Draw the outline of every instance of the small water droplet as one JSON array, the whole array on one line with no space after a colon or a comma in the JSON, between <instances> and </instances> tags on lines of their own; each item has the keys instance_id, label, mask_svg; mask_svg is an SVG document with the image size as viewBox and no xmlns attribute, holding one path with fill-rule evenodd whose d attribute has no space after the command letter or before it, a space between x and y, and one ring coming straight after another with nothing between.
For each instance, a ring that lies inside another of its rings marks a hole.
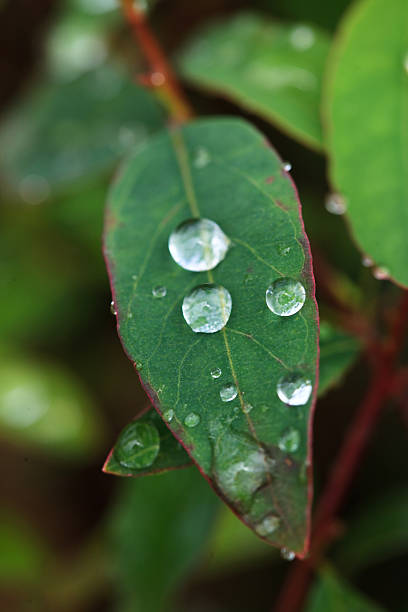
<instances>
[{"instance_id":1,"label":"small water droplet","mask_svg":"<svg viewBox=\"0 0 408 612\"><path fill-rule=\"evenodd\" d=\"M211 159L209 152L204 148L200 147L197 151L194 158L193 165L198 169L204 168L206 166L210 163Z\"/></svg>"},{"instance_id":2,"label":"small water droplet","mask_svg":"<svg viewBox=\"0 0 408 612\"><path fill-rule=\"evenodd\" d=\"M253 409L253 407L252 405L248 403L244 403L243 407L243 411L245 414L249 414Z\"/></svg>"},{"instance_id":3,"label":"small water droplet","mask_svg":"<svg viewBox=\"0 0 408 612\"><path fill-rule=\"evenodd\" d=\"M369 267L373 266L374 263L372 259L368 256L363 256L361 262L364 267Z\"/></svg>"},{"instance_id":4,"label":"small water droplet","mask_svg":"<svg viewBox=\"0 0 408 612\"><path fill-rule=\"evenodd\" d=\"M181 224L171 233L168 244L170 253L175 262L184 269L197 272L210 270L214 268L224 259L230 245L230 241L221 229L215 222L208 219L193 219L185 221Z\"/></svg>"},{"instance_id":5,"label":"small water droplet","mask_svg":"<svg viewBox=\"0 0 408 612\"><path fill-rule=\"evenodd\" d=\"M190 428L196 427L200 422L200 417L197 413L191 412L185 417L184 422L185 425Z\"/></svg>"},{"instance_id":6,"label":"small water droplet","mask_svg":"<svg viewBox=\"0 0 408 612\"><path fill-rule=\"evenodd\" d=\"M211 377L214 379L218 379L222 374L222 370L220 368L216 368L211 371Z\"/></svg>"},{"instance_id":7,"label":"small water droplet","mask_svg":"<svg viewBox=\"0 0 408 612\"><path fill-rule=\"evenodd\" d=\"M145 423L133 422L124 428L120 435L114 450L114 455L122 466L133 469L140 469L148 467L154 462L159 452L160 446L160 437L158 431L155 426Z\"/></svg>"},{"instance_id":8,"label":"small water droplet","mask_svg":"<svg viewBox=\"0 0 408 612\"><path fill-rule=\"evenodd\" d=\"M292 561L294 560L296 555L295 554L294 552L285 547L283 547L280 552L283 559L287 561Z\"/></svg>"},{"instance_id":9,"label":"small water droplet","mask_svg":"<svg viewBox=\"0 0 408 612\"><path fill-rule=\"evenodd\" d=\"M304 305L306 297L306 292L304 287L300 282L290 278L279 278L266 290L266 302L269 309L275 314L281 316L291 316L297 313Z\"/></svg>"},{"instance_id":10,"label":"small water droplet","mask_svg":"<svg viewBox=\"0 0 408 612\"><path fill-rule=\"evenodd\" d=\"M292 164L288 161L283 161L282 164L282 169L286 172L290 172L292 169Z\"/></svg>"},{"instance_id":11,"label":"small water droplet","mask_svg":"<svg viewBox=\"0 0 408 612\"><path fill-rule=\"evenodd\" d=\"M175 414L173 409L168 409L163 413L163 417L166 422L170 423L173 419Z\"/></svg>"},{"instance_id":12,"label":"small water droplet","mask_svg":"<svg viewBox=\"0 0 408 612\"><path fill-rule=\"evenodd\" d=\"M310 397L312 390L312 385L310 380L302 374L297 372L293 372L282 377L279 381L277 387L277 395L282 402L291 406L298 406L306 404Z\"/></svg>"},{"instance_id":13,"label":"small water droplet","mask_svg":"<svg viewBox=\"0 0 408 612\"><path fill-rule=\"evenodd\" d=\"M229 383L221 388L220 393L220 397L223 402L229 402L233 400L237 397L238 393L237 386L233 383Z\"/></svg>"},{"instance_id":14,"label":"small water droplet","mask_svg":"<svg viewBox=\"0 0 408 612\"><path fill-rule=\"evenodd\" d=\"M304 51L312 47L315 42L315 35L313 31L309 26L305 25L299 25L292 29L289 36L290 42L295 49L299 51Z\"/></svg>"},{"instance_id":15,"label":"small water droplet","mask_svg":"<svg viewBox=\"0 0 408 612\"><path fill-rule=\"evenodd\" d=\"M135 274L132 275L132 280L135 281L137 280L138 276Z\"/></svg>"},{"instance_id":16,"label":"small water droplet","mask_svg":"<svg viewBox=\"0 0 408 612\"><path fill-rule=\"evenodd\" d=\"M290 253L291 249L291 247L283 244L277 244L276 246L276 250L279 255L282 256L286 256Z\"/></svg>"},{"instance_id":17,"label":"small water droplet","mask_svg":"<svg viewBox=\"0 0 408 612\"><path fill-rule=\"evenodd\" d=\"M232 305L232 301L231 296L225 288L219 285L209 284L199 286L192 290L190 294L185 297L183 301L182 308L184 319L194 332L209 333L213 333L222 329L227 323L231 313Z\"/></svg>"},{"instance_id":18,"label":"small water droplet","mask_svg":"<svg viewBox=\"0 0 408 612\"><path fill-rule=\"evenodd\" d=\"M153 297L158 298L162 298L166 296L167 294L167 288L163 286L157 286L152 289L152 293Z\"/></svg>"},{"instance_id":19,"label":"small water droplet","mask_svg":"<svg viewBox=\"0 0 408 612\"><path fill-rule=\"evenodd\" d=\"M143 363L141 361L137 361L135 362L136 368L139 371L143 369Z\"/></svg>"},{"instance_id":20,"label":"small water droplet","mask_svg":"<svg viewBox=\"0 0 408 612\"><path fill-rule=\"evenodd\" d=\"M295 452L299 448L300 440L300 436L299 431L293 428L290 428L284 432L278 443L280 449L285 452L291 453Z\"/></svg>"},{"instance_id":21,"label":"small water droplet","mask_svg":"<svg viewBox=\"0 0 408 612\"><path fill-rule=\"evenodd\" d=\"M255 530L257 534L263 537L267 536L276 531L280 524L280 519L278 516L270 515L262 520L257 526L256 524Z\"/></svg>"},{"instance_id":22,"label":"small water droplet","mask_svg":"<svg viewBox=\"0 0 408 612\"><path fill-rule=\"evenodd\" d=\"M387 268L383 267L375 267L372 272L375 279L380 280L388 280L390 276L389 270Z\"/></svg>"},{"instance_id":23,"label":"small water droplet","mask_svg":"<svg viewBox=\"0 0 408 612\"><path fill-rule=\"evenodd\" d=\"M115 316L117 315L117 311L116 310L114 301L112 300L110 304L110 309L111 313Z\"/></svg>"},{"instance_id":24,"label":"small water droplet","mask_svg":"<svg viewBox=\"0 0 408 612\"><path fill-rule=\"evenodd\" d=\"M343 215L347 209L345 200L341 194L335 193L331 193L326 196L325 205L326 210L330 213L336 215Z\"/></svg>"}]
</instances>

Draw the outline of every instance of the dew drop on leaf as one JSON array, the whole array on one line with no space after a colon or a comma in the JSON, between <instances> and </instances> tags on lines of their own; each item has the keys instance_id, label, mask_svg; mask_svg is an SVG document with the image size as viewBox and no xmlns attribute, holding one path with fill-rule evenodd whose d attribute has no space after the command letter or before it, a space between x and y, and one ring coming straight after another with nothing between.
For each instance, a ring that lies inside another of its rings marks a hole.
<instances>
[{"instance_id":1,"label":"dew drop on leaf","mask_svg":"<svg viewBox=\"0 0 408 612\"><path fill-rule=\"evenodd\" d=\"M194 168L195 167L199 169L203 168L208 165L211 159L209 154L207 150L205 148L201 147L197 150L194 160L193 161Z\"/></svg>"},{"instance_id":2,"label":"dew drop on leaf","mask_svg":"<svg viewBox=\"0 0 408 612\"><path fill-rule=\"evenodd\" d=\"M173 420L174 416L174 410L172 409L168 409L163 413L163 417L165 421L169 423Z\"/></svg>"},{"instance_id":3,"label":"dew drop on leaf","mask_svg":"<svg viewBox=\"0 0 408 612\"><path fill-rule=\"evenodd\" d=\"M282 169L286 172L290 172L292 170L292 166L291 162L287 161L283 161L282 164Z\"/></svg>"},{"instance_id":4,"label":"dew drop on leaf","mask_svg":"<svg viewBox=\"0 0 408 612\"><path fill-rule=\"evenodd\" d=\"M277 384L277 395L282 402L291 406L298 406L306 404L310 397L312 390L312 385L310 380L302 374L297 372L293 372L282 377Z\"/></svg>"},{"instance_id":5,"label":"dew drop on leaf","mask_svg":"<svg viewBox=\"0 0 408 612\"><path fill-rule=\"evenodd\" d=\"M113 299L110 304L110 310L112 314L116 316L117 314L117 313Z\"/></svg>"},{"instance_id":6,"label":"dew drop on leaf","mask_svg":"<svg viewBox=\"0 0 408 612\"><path fill-rule=\"evenodd\" d=\"M375 279L380 280L388 280L390 276L389 271L387 268L383 267L375 267L372 272Z\"/></svg>"},{"instance_id":7,"label":"dew drop on leaf","mask_svg":"<svg viewBox=\"0 0 408 612\"><path fill-rule=\"evenodd\" d=\"M185 425L190 428L196 427L200 422L200 417L197 413L191 412L185 417L184 422Z\"/></svg>"},{"instance_id":8,"label":"dew drop on leaf","mask_svg":"<svg viewBox=\"0 0 408 612\"><path fill-rule=\"evenodd\" d=\"M167 294L167 288L163 286L157 286L152 289L152 293L153 297L158 298L162 298L166 296Z\"/></svg>"},{"instance_id":9,"label":"dew drop on leaf","mask_svg":"<svg viewBox=\"0 0 408 612\"><path fill-rule=\"evenodd\" d=\"M282 278L275 281L266 291L266 302L269 309L275 314L281 316L291 316L297 313L304 305L306 297L306 292L304 286L298 281L288 278Z\"/></svg>"},{"instance_id":10,"label":"dew drop on leaf","mask_svg":"<svg viewBox=\"0 0 408 612\"><path fill-rule=\"evenodd\" d=\"M368 256L363 256L361 262L364 267L369 267L373 266L374 263L372 259Z\"/></svg>"},{"instance_id":11,"label":"dew drop on leaf","mask_svg":"<svg viewBox=\"0 0 408 612\"><path fill-rule=\"evenodd\" d=\"M194 332L209 333L213 333L222 329L227 323L231 313L232 305L232 301L231 296L225 288L219 285L210 284L206 284L197 287L190 292L183 300L182 309L184 319Z\"/></svg>"},{"instance_id":12,"label":"dew drop on leaf","mask_svg":"<svg viewBox=\"0 0 408 612\"><path fill-rule=\"evenodd\" d=\"M115 447L114 452L116 458L122 466L134 469L139 469L149 467L154 461L159 453L160 445L160 438L157 428L150 424L134 422L125 427L121 434Z\"/></svg>"},{"instance_id":13,"label":"dew drop on leaf","mask_svg":"<svg viewBox=\"0 0 408 612\"><path fill-rule=\"evenodd\" d=\"M168 244L169 250L174 261L184 269L197 272L210 270L214 268L224 259L230 245L230 240L216 223L208 219L191 219L182 223L171 233Z\"/></svg>"},{"instance_id":14,"label":"dew drop on leaf","mask_svg":"<svg viewBox=\"0 0 408 612\"><path fill-rule=\"evenodd\" d=\"M269 515L263 519L260 523L256 525L255 530L257 534L263 537L269 535L275 531L276 531L279 526L280 522L280 517L273 515Z\"/></svg>"},{"instance_id":15,"label":"dew drop on leaf","mask_svg":"<svg viewBox=\"0 0 408 612\"><path fill-rule=\"evenodd\" d=\"M300 25L293 28L290 33L290 42L295 49L299 51L304 51L312 47L315 41L315 35L313 31L309 26L305 25Z\"/></svg>"},{"instance_id":16,"label":"dew drop on leaf","mask_svg":"<svg viewBox=\"0 0 408 612\"><path fill-rule=\"evenodd\" d=\"M283 547L280 552L283 559L289 561L293 561L295 558L295 553L287 548Z\"/></svg>"},{"instance_id":17,"label":"dew drop on leaf","mask_svg":"<svg viewBox=\"0 0 408 612\"><path fill-rule=\"evenodd\" d=\"M214 368L211 372L211 377L214 379L218 379L222 374L222 370L219 368Z\"/></svg>"},{"instance_id":18,"label":"dew drop on leaf","mask_svg":"<svg viewBox=\"0 0 408 612\"><path fill-rule=\"evenodd\" d=\"M236 385L232 383L229 383L221 388L220 393L220 397L223 402L228 402L233 400L237 397L238 391Z\"/></svg>"},{"instance_id":19,"label":"dew drop on leaf","mask_svg":"<svg viewBox=\"0 0 408 612\"><path fill-rule=\"evenodd\" d=\"M295 452L299 448L300 440L300 435L299 431L293 428L289 428L291 429L286 430L283 434L279 440L278 445L282 451L291 453Z\"/></svg>"},{"instance_id":20,"label":"dew drop on leaf","mask_svg":"<svg viewBox=\"0 0 408 612\"><path fill-rule=\"evenodd\" d=\"M331 193L326 196L325 203L325 207L328 212L335 215L343 215L347 210L345 199L340 194L336 193Z\"/></svg>"}]
</instances>

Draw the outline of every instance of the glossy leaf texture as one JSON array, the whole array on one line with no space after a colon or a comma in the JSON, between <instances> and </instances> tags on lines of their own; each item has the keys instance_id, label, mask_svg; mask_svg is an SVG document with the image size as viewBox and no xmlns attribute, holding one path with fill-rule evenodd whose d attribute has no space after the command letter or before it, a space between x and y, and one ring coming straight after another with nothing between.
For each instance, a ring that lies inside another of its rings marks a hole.
<instances>
[{"instance_id":1,"label":"glossy leaf texture","mask_svg":"<svg viewBox=\"0 0 408 612\"><path fill-rule=\"evenodd\" d=\"M317 342L317 315L309 245L302 224L299 202L292 181L282 167L282 162L260 133L242 120L226 118L196 121L181 128L161 132L133 156L124 167L110 193L106 221L105 250L118 320L118 330L126 352L139 370L140 378L159 414L175 413L168 425L214 488L245 523L275 545L287 547L302 555L307 547L311 486L308 480L310 453L309 433L316 388ZM233 243L223 262L209 272L189 272L174 262L168 251L169 235L180 223L192 217L205 217L217 223ZM194 333L182 315L182 300L193 288L204 283L215 283L226 287L232 298L232 312L226 327L217 333ZM304 284L305 306L293 316L277 316L266 306L265 295L268 285L285 276ZM314 392L304 400L304 405L289 406L278 398L277 386L281 378L295 374L311 384ZM237 387L236 397L229 402L221 401L220 391L232 384ZM260 525L265 519L274 532L266 537ZM285 436L294 432L295 444L286 449ZM213 379L211 371L219 367L222 376Z\"/></svg>"},{"instance_id":2,"label":"glossy leaf texture","mask_svg":"<svg viewBox=\"0 0 408 612\"><path fill-rule=\"evenodd\" d=\"M330 388L339 383L349 367L353 364L360 351L360 344L358 340L323 320L320 324L320 344L319 379L319 387L318 391L319 397L325 394Z\"/></svg>"},{"instance_id":3,"label":"glossy leaf texture","mask_svg":"<svg viewBox=\"0 0 408 612\"><path fill-rule=\"evenodd\" d=\"M320 572L309 596L307 604L305 608L306 612L343 612L346 610L356 612L380 612L384 609L375 603L346 583L331 569L327 567Z\"/></svg>"},{"instance_id":4,"label":"glossy leaf texture","mask_svg":"<svg viewBox=\"0 0 408 612\"><path fill-rule=\"evenodd\" d=\"M196 469L192 469L124 482L118 502L111 518L111 544L109 548L113 563L113 571L117 593L117 609L122 611L165 612L173 608L170 602L174 590L185 576L193 570L203 552L219 506L218 499L201 477Z\"/></svg>"},{"instance_id":5,"label":"glossy leaf texture","mask_svg":"<svg viewBox=\"0 0 408 612\"><path fill-rule=\"evenodd\" d=\"M147 413L131 423L131 426L135 423L151 426L157 432L158 443L156 439L157 450L157 454L150 464L140 468L131 467L121 464L117 448L123 433L130 426L126 426L122 431L119 438L108 457L103 468L104 472L116 475L125 476L139 476L152 474L170 470L189 466L192 462L184 449L165 425L157 412L150 409ZM142 447L139 447L141 451L146 450Z\"/></svg>"},{"instance_id":6,"label":"glossy leaf texture","mask_svg":"<svg viewBox=\"0 0 408 612\"><path fill-rule=\"evenodd\" d=\"M408 144L408 74L407 70L408 34L408 3L404 0L363 0L354 5L341 24L334 45L328 69L328 84L325 96L325 110L327 117L327 141L330 158L330 176L335 188L345 197L348 217L354 237L361 250L375 261L376 265L385 268L394 281L402 285L408 286L408 244L406 237L408 224L407 189L406 175L408 170L407 154Z\"/></svg>"},{"instance_id":7,"label":"glossy leaf texture","mask_svg":"<svg viewBox=\"0 0 408 612\"><path fill-rule=\"evenodd\" d=\"M302 23L289 24L275 23L253 13L243 13L218 23L213 24L200 31L184 51L180 59L181 72L188 79L199 86L230 98L243 107L260 115L305 144L317 150L324 148L320 118L321 83L329 46L329 38L327 34L315 26Z\"/></svg>"},{"instance_id":8,"label":"glossy leaf texture","mask_svg":"<svg viewBox=\"0 0 408 612\"><path fill-rule=\"evenodd\" d=\"M150 133L163 126L163 112L149 92L131 82L115 65L104 65L72 81L50 83L38 86L4 121L0 129L0 138L3 144L0 156L0 167L10 183L9 187L18 191L21 198L29 203L38 203L48 198L54 189L70 182L108 169L129 150L142 142Z\"/></svg>"}]
</instances>

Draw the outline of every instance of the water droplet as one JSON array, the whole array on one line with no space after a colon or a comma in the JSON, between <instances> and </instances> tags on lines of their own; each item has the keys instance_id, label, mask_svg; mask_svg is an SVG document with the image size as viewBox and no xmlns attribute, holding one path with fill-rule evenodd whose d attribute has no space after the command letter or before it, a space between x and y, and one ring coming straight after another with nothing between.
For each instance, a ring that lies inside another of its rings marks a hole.
<instances>
[{"instance_id":1,"label":"water droplet","mask_svg":"<svg viewBox=\"0 0 408 612\"><path fill-rule=\"evenodd\" d=\"M230 241L218 225L213 221L206 219L192 219L186 221L181 224L171 233L168 244L170 253L175 262L183 268L187 270L197 272L210 270L214 268L224 259L230 245Z\"/></svg>"},{"instance_id":2,"label":"water droplet","mask_svg":"<svg viewBox=\"0 0 408 612\"><path fill-rule=\"evenodd\" d=\"M313 31L309 26L303 25L299 25L292 29L289 36L290 42L295 49L300 51L304 51L312 47L315 41L315 35Z\"/></svg>"},{"instance_id":3,"label":"water droplet","mask_svg":"<svg viewBox=\"0 0 408 612\"><path fill-rule=\"evenodd\" d=\"M200 420L201 420L199 415L193 412L191 412L185 417L184 422L185 425L190 428L196 427L200 422Z\"/></svg>"},{"instance_id":4,"label":"water droplet","mask_svg":"<svg viewBox=\"0 0 408 612\"><path fill-rule=\"evenodd\" d=\"M343 215L346 211L346 204L345 200L341 194L335 193L331 193L326 196L325 205L326 210L330 213L336 215Z\"/></svg>"},{"instance_id":5,"label":"water droplet","mask_svg":"<svg viewBox=\"0 0 408 612\"><path fill-rule=\"evenodd\" d=\"M300 435L298 431L294 428L290 428L283 434L278 443L280 449L285 452L291 453L295 452L299 448L300 440Z\"/></svg>"},{"instance_id":6,"label":"water droplet","mask_svg":"<svg viewBox=\"0 0 408 612\"><path fill-rule=\"evenodd\" d=\"M110 309L111 313L115 316L117 315L117 310L116 310L114 301L112 300L110 304Z\"/></svg>"},{"instance_id":7,"label":"water droplet","mask_svg":"<svg viewBox=\"0 0 408 612\"><path fill-rule=\"evenodd\" d=\"M223 402L229 402L233 400L237 397L238 393L237 387L234 383L230 383L221 388L220 393L220 397Z\"/></svg>"},{"instance_id":8,"label":"water droplet","mask_svg":"<svg viewBox=\"0 0 408 612\"><path fill-rule=\"evenodd\" d=\"M137 361L135 362L136 368L139 371L143 369L143 365L141 361Z\"/></svg>"},{"instance_id":9,"label":"water droplet","mask_svg":"<svg viewBox=\"0 0 408 612\"><path fill-rule=\"evenodd\" d=\"M291 249L291 247L283 244L278 244L277 246L276 244L276 249L277 253L281 256L286 256L290 253Z\"/></svg>"},{"instance_id":10,"label":"water droplet","mask_svg":"<svg viewBox=\"0 0 408 612\"><path fill-rule=\"evenodd\" d=\"M253 409L253 407L252 405L248 403L244 403L243 407L243 411L245 414L249 414Z\"/></svg>"},{"instance_id":11,"label":"water droplet","mask_svg":"<svg viewBox=\"0 0 408 612\"><path fill-rule=\"evenodd\" d=\"M20 182L18 187L21 198L28 204L36 205L45 201L50 195L51 190L48 181L42 176L34 174L31 174L24 177Z\"/></svg>"},{"instance_id":12,"label":"water droplet","mask_svg":"<svg viewBox=\"0 0 408 612\"><path fill-rule=\"evenodd\" d=\"M388 280L390 276L389 270L387 268L383 267L375 267L372 272L375 279L380 280Z\"/></svg>"},{"instance_id":13,"label":"water droplet","mask_svg":"<svg viewBox=\"0 0 408 612\"><path fill-rule=\"evenodd\" d=\"M168 409L163 413L163 417L166 422L170 423L173 419L175 414L173 409Z\"/></svg>"},{"instance_id":14,"label":"water droplet","mask_svg":"<svg viewBox=\"0 0 408 612\"><path fill-rule=\"evenodd\" d=\"M138 276L135 274L132 275L132 280L135 281L137 280Z\"/></svg>"},{"instance_id":15,"label":"water droplet","mask_svg":"<svg viewBox=\"0 0 408 612\"><path fill-rule=\"evenodd\" d=\"M312 390L312 385L310 379L297 372L293 372L282 377L279 381L277 387L277 395L282 402L291 406L298 406L306 404L310 397Z\"/></svg>"},{"instance_id":16,"label":"water droplet","mask_svg":"<svg viewBox=\"0 0 408 612\"><path fill-rule=\"evenodd\" d=\"M194 332L213 333L222 329L227 323L231 313L232 305L232 301L231 296L225 288L219 285L209 284L199 286L192 290L190 294L185 297L183 301L182 308L184 319Z\"/></svg>"},{"instance_id":17,"label":"water droplet","mask_svg":"<svg viewBox=\"0 0 408 612\"><path fill-rule=\"evenodd\" d=\"M288 561L292 561L294 560L296 555L295 554L294 552L285 547L283 547L280 552L283 559Z\"/></svg>"},{"instance_id":18,"label":"water droplet","mask_svg":"<svg viewBox=\"0 0 408 612\"><path fill-rule=\"evenodd\" d=\"M214 379L218 379L222 374L222 370L220 368L216 368L211 371L211 377Z\"/></svg>"},{"instance_id":19,"label":"water droplet","mask_svg":"<svg viewBox=\"0 0 408 612\"><path fill-rule=\"evenodd\" d=\"M167 288L163 286L157 286L152 289L152 293L153 297L158 298L162 298L166 296L167 294Z\"/></svg>"},{"instance_id":20,"label":"water droplet","mask_svg":"<svg viewBox=\"0 0 408 612\"><path fill-rule=\"evenodd\" d=\"M300 282L290 278L279 278L266 290L266 302L269 309L275 314L281 316L291 316L297 313L304 305L306 297L306 292L304 287Z\"/></svg>"},{"instance_id":21,"label":"water droplet","mask_svg":"<svg viewBox=\"0 0 408 612\"><path fill-rule=\"evenodd\" d=\"M210 163L211 159L209 152L205 149L205 148L202 147L198 148L198 149L194 158L193 165L198 169L204 168L206 166Z\"/></svg>"},{"instance_id":22,"label":"water droplet","mask_svg":"<svg viewBox=\"0 0 408 612\"><path fill-rule=\"evenodd\" d=\"M165 77L163 73L159 72L153 72L150 76L150 78L152 85L157 87L162 86L165 82Z\"/></svg>"},{"instance_id":23,"label":"water droplet","mask_svg":"<svg viewBox=\"0 0 408 612\"><path fill-rule=\"evenodd\" d=\"M374 264L373 260L369 257L364 255L361 262L364 267L370 267Z\"/></svg>"},{"instance_id":24,"label":"water droplet","mask_svg":"<svg viewBox=\"0 0 408 612\"><path fill-rule=\"evenodd\" d=\"M283 161L282 164L282 169L286 172L290 172L292 169L292 164L288 161Z\"/></svg>"},{"instance_id":25,"label":"water droplet","mask_svg":"<svg viewBox=\"0 0 408 612\"><path fill-rule=\"evenodd\" d=\"M115 456L122 466L133 469L141 469L150 466L155 460L159 452L160 446L160 437L158 431L155 426L145 423L133 422L124 428L120 435L114 450Z\"/></svg>"},{"instance_id":26,"label":"water droplet","mask_svg":"<svg viewBox=\"0 0 408 612\"><path fill-rule=\"evenodd\" d=\"M266 517L257 525L256 524L255 530L257 534L263 537L267 536L276 531L280 524L280 518L277 516L271 515Z\"/></svg>"}]
</instances>

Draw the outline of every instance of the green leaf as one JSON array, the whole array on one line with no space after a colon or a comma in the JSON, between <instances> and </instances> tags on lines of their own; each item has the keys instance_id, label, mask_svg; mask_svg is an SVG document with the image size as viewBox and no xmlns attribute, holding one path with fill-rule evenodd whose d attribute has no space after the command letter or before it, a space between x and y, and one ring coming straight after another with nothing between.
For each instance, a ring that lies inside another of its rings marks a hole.
<instances>
[{"instance_id":1,"label":"green leaf","mask_svg":"<svg viewBox=\"0 0 408 612\"><path fill-rule=\"evenodd\" d=\"M0 133L0 138L3 144L0 164L11 187L18 190L21 197L29 203L37 203L47 198L54 188L108 169L130 149L144 141L149 134L163 125L163 112L149 92L131 82L117 67L105 65L70 82L41 85L16 108L3 124Z\"/></svg>"},{"instance_id":2,"label":"green leaf","mask_svg":"<svg viewBox=\"0 0 408 612\"><path fill-rule=\"evenodd\" d=\"M374 564L385 561L393 557L407 552L408 546L407 518L408 514L408 489L400 488L390 491L381 498L372 500L349 520L344 538L337 545L335 551L336 565L340 566L345 573L352 574Z\"/></svg>"},{"instance_id":3,"label":"green leaf","mask_svg":"<svg viewBox=\"0 0 408 612\"><path fill-rule=\"evenodd\" d=\"M360 348L358 340L346 333L334 327L327 322L320 322L320 353L319 376L319 387L318 392L319 396L323 395L333 386L340 381L347 370L352 364L358 355Z\"/></svg>"},{"instance_id":4,"label":"green leaf","mask_svg":"<svg viewBox=\"0 0 408 612\"><path fill-rule=\"evenodd\" d=\"M230 98L243 107L260 115L305 144L319 151L323 146L321 124L319 115L322 77L329 46L328 36L313 25L297 24L287 25L268 21L258 14L244 13L204 28L184 51L180 61L182 75L197 85Z\"/></svg>"},{"instance_id":5,"label":"green leaf","mask_svg":"<svg viewBox=\"0 0 408 612\"><path fill-rule=\"evenodd\" d=\"M356 591L350 586L344 582L330 569L326 567L320 572L309 596L307 604L305 608L306 612L343 612L347 611L358 612L380 612L383 608L371 601L363 595Z\"/></svg>"},{"instance_id":6,"label":"green leaf","mask_svg":"<svg viewBox=\"0 0 408 612\"><path fill-rule=\"evenodd\" d=\"M147 612L169 611L169 596L185 574L191 570L199 558L213 524L214 517L219 505L217 498L201 477L196 469L169 473L149 478L126 481L117 507L110 522L112 526L115 583L119 591L119 599L118 612L133 612L138 609Z\"/></svg>"},{"instance_id":7,"label":"green leaf","mask_svg":"<svg viewBox=\"0 0 408 612\"><path fill-rule=\"evenodd\" d=\"M87 392L71 373L57 366L34 362L24 357L10 355L9 351L1 353L0 380L0 432L2 437L23 445L34 445L53 455L71 458L78 457L82 458L93 454L101 441L102 427L101 418Z\"/></svg>"},{"instance_id":8,"label":"green leaf","mask_svg":"<svg viewBox=\"0 0 408 612\"><path fill-rule=\"evenodd\" d=\"M197 121L180 128L161 132L129 160L110 193L106 222L105 250L118 317L118 330L127 353L138 366L142 382L160 414L175 411L169 427L220 495L249 526L262 532L262 520L277 518L280 526L266 539L271 543L291 548L302 555L307 544L310 495L307 481L308 431L315 392L303 406L288 406L277 397L277 385L281 378L297 372L314 386L317 357L317 316L309 246L303 228L296 192L276 153L267 145L262 135L242 120L227 118ZM225 259L212 272L188 272L173 261L168 250L169 235L183 220L201 216L219 224L233 244ZM195 286L214 282L224 286L232 297L232 314L226 327L218 333L194 333L186 323L181 312L182 300ZM292 316L276 316L266 305L265 292L269 285L285 275L303 283L307 297L303 308ZM222 402L219 391L233 382L239 391L232 401ZM282 438L293 431L298 440L291 452L280 448ZM165 297L155 297L157 286L168 289ZM210 372L216 368L221 368L222 376L213 380Z\"/></svg>"},{"instance_id":9,"label":"green leaf","mask_svg":"<svg viewBox=\"0 0 408 612\"><path fill-rule=\"evenodd\" d=\"M408 146L408 133L406 129L408 102L408 80L407 67L408 33L406 26L408 15L408 3L404 0L364 0L355 4L343 20L335 41L331 58L327 91L325 95L325 105L327 117L327 139L330 156L330 176L335 187L346 199L348 216L353 234L362 251L371 257L377 265L386 268L393 279L399 284L408 285L408 244L406 237L408 224L407 189L406 175L408 168L406 153Z\"/></svg>"},{"instance_id":10,"label":"green leaf","mask_svg":"<svg viewBox=\"0 0 408 612\"><path fill-rule=\"evenodd\" d=\"M147 424L151 426L158 432L159 438L159 451L157 456L151 464L143 468L130 468L120 464L115 452L118 442L116 443L108 457L103 468L103 472L124 476L136 476L147 475L174 469L190 466L192 462L183 448L165 425L158 414L154 410L150 410L134 422L141 424ZM122 436L123 430L120 436Z\"/></svg>"}]
</instances>

